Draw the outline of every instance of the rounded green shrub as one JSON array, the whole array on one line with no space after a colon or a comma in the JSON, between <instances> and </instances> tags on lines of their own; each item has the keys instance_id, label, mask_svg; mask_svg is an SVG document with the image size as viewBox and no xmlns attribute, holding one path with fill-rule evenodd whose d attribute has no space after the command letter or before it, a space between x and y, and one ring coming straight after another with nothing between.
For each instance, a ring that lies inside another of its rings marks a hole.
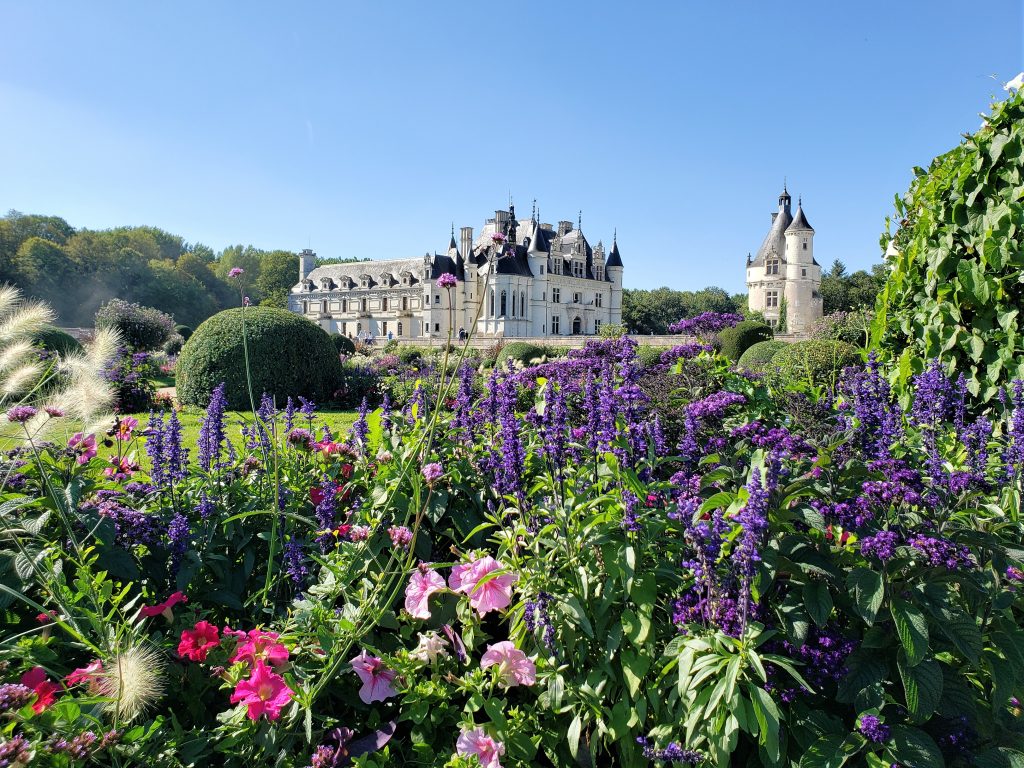
<instances>
[{"instance_id":1,"label":"rounded green shrub","mask_svg":"<svg viewBox=\"0 0 1024 768\"><path fill-rule=\"evenodd\" d=\"M771 340L757 342L747 348L739 358L738 366L748 370L759 371L768 368L774 357L779 351L789 346L786 342Z\"/></svg>"},{"instance_id":2,"label":"rounded green shrub","mask_svg":"<svg viewBox=\"0 0 1024 768\"><path fill-rule=\"evenodd\" d=\"M893 364L898 391L906 391L910 376L923 370L930 359L939 358L950 377L964 376L967 388L979 405L992 402L1006 384L1024 375L1024 197L1020 191L1024 174L1024 88L992 107L981 128L950 151L934 159L926 170L918 168L906 196L896 201L896 220L900 222L894 237L882 236L891 271L878 299L871 340Z\"/></svg>"},{"instance_id":3,"label":"rounded green shrub","mask_svg":"<svg viewBox=\"0 0 1024 768\"><path fill-rule=\"evenodd\" d=\"M657 346L642 344L637 346L636 351L637 359L644 368L648 368L660 364L662 353L670 349L664 346Z\"/></svg>"},{"instance_id":4,"label":"rounded green shrub","mask_svg":"<svg viewBox=\"0 0 1024 768\"><path fill-rule=\"evenodd\" d=\"M395 353L401 362L406 364L410 364L421 360L423 356L423 352L420 348L409 345L404 345L399 347L398 347Z\"/></svg>"},{"instance_id":5,"label":"rounded green shrub","mask_svg":"<svg viewBox=\"0 0 1024 768\"><path fill-rule=\"evenodd\" d=\"M184 341L186 341L194 334L194 329L187 325L181 324L177 324L174 329L177 334L181 336Z\"/></svg>"},{"instance_id":6,"label":"rounded green shrub","mask_svg":"<svg viewBox=\"0 0 1024 768\"><path fill-rule=\"evenodd\" d=\"M156 349L162 346L174 332L174 324L172 316L157 309L115 298L100 307L95 315L95 324L98 329L115 329L120 333L123 341L133 349L144 351Z\"/></svg>"},{"instance_id":7,"label":"rounded green shrub","mask_svg":"<svg viewBox=\"0 0 1024 768\"><path fill-rule=\"evenodd\" d=\"M72 336L59 328L48 326L41 329L34 334L34 342L38 346L61 357L83 352L83 345Z\"/></svg>"},{"instance_id":8,"label":"rounded green shrub","mask_svg":"<svg viewBox=\"0 0 1024 768\"><path fill-rule=\"evenodd\" d=\"M339 334L331 335L331 339L337 353L340 354L350 355L355 354L356 349L354 341L343 335Z\"/></svg>"},{"instance_id":9,"label":"rounded green shrub","mask_svg":"<svg viewBox=\"0 0 1024 768\"><path fill-rule=\"evenodd\" d=\"M784 384L807 383L817 386L834 387L843 369L852 365L860 365L862 361L857 348L844 342L829 340L806 340L788 344L771 358L771 364Z\"/></svg>"},{"instance_id":10,"label":"rounded green shrub","mask_svg":"<svg viewBox=\"0 0 1024 768\"><path fill-rule=\"evenodd\" d=\"M308 320L286 310L260 306L225 310L203 322L182 349L176 368L177 396L182 404L205 406L213 389L224 381L229 408L246 409L250 407L243 340L247 339L253 396L258 399L263 391L277 397L278 402L301 395L322 403L332 396L341 378L341 363L331 338L323 329Z\"/></svg>"},{"instance_id":11,"label":"rounded green shrub","mask_svg":"<svg viewBox=\"0 0 1024 768\"><path fill-rule=\"evenodd\" d=\"M547 351L543 346L527 342L512 342L504 345L498 354L496 362L498 366L504 366L509 359L527 364L534 360L545 356Z\"/></svg>"},{"instance_id":12,"label":"rounded green shrub","mask_svg":"<svg viewBox=\"0 0 1024 768\"><path fill-rule=\"evenodd\" d=\"M724 329L718 334L721 345L721 353L730 360L737 362L745 351L751 346L756 343L773 339L774 333L768 324L754 320L745 320L732 327Z\"/></svg>"},{"instance_id":13,"label":"rounded green shrub","mask_svg":"<svg viewBox=\"0 0 1024 768\"><path fill-rule=\"evenodd\" d=\"M185 341L181 335L175 332L164 344L162 348L165 355L170 356L178 355L181 351L184 345Z\"/></svg>"}]
</instances>

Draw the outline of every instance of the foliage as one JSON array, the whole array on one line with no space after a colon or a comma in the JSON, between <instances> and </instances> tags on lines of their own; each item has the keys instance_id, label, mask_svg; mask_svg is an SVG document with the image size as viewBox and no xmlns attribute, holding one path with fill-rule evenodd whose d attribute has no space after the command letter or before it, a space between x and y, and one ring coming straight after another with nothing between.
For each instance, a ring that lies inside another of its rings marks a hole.
<instances>
[{"instance_id":1,"label":"foliage","mask_svg":"<svg viewBox=\"0 0 1024 768\"><path fill-rule=\"evenodd\" d=\"M331 336L331 340L338 354L347 355L351 355L355 353L356 349L354 341L341 334L335 334Z\"/></svg>"},{"instance_id":2,"label":"foliage","mask_svg":"<svg viewBox=\"0 0 1024 768\"><path fill-rule=\"evenodd\" d=\"M621 324L616 324L608 323L602 325L599 330L599 338L616 339L621 337L626 334L626 327Z\"/></svg>"},{"instance_id":3,"label":"foliage","mask_svg":"<svg viewBox=\"0 0 1024 768\"><path fill-rule=\"evenodd\" d=\"M851 274L846 272L846 267L840 260L836 259L829 270L823 273L819 291L823 301L823 311L826 316L838 312L851 312L862 311L874 306L887 276L887 267L883 264L873 265L870 273L861 269Z\"/></svg>"},{"instance_id":4,"label":"foliage","mask_svg":"<svg viewBox=\"0 0 1024 768\"><path fill-rule=\"evenodd\" d=\"M104 368L104 377L114 392L114 409L121 413L135 413L148 411L154 404L156 389L153 379L159 375L159 369L151 354L146 352L137 352L122 345Z\"/></svg>"},{"instance_id":5,"label":"foliage","mask_svg":"<svg viewBox=\"0 0 1024 768\"><path fill-rule=\"evenodd\" d=\"M401 362L407 364L415 363L423 357L423 350L418 347L410 345L399 345L395 351L396 355Z\"/></svg>"},{"instance_id":6,"label":"foliage","mask_svg":"<svg viewBox=\"0 0 1024 768\"><path fill-rule=\"evenodd\" d=\"M779 308L779 312L777 325L777 329L780 334L784 334L788 332L788 302L784 295L780 301Z\"/></svg>"},{"instance_id":7,"label":"foliage","mask_svg":"<svg viewBox=\"0 0 1024 768\"><path fill-rule=\"evenodd\" d=\"M660 365L662 354L668 350L668 347L643 344L638 344L636 351L637 361L645 368L649 368Z\"/></svg>"},{"instance_id":8,"label":"foliage","mask_svg":"<svg viewBox=\"0 0 1024 768\"><path fill-rule=\"evenodd\" d=\"M767 340L755 343L746 349L740 357L737 364L741 368L754 371L766 370L776 354L787 346L787 342L772 340Z\"/></svg>"},{"instance_id":9,"label":"foliage","mask_svg":"<svg viewBox=\"0 0 1024 768\"><path fill-rule=\"evenodd\" d=\"M514 341L505 344L496 357L496 365L500 367L504 365L509 359L523 364L528 364L533 361L545 357L547 353L546 348L542 345L529 342Z\"/></svg>"},{"instance_id":10,"label":"foliage","mask_svg":"<svg viewBox=\"0 0 1024 768\"><path fill-rule=\"evenodd\" d=\"M177 324L174 329L175 333L181 336L184 341L186 341L191 337L194 332L193 328L187 325Z\"/></svg>"},{"instance_id":11,"label":"foliage","mask_svg":"<svg viewBox=\"0 0 1024 768\"><path fill-rule=\"evenodd\" d=\"M824 387L829 390L833 390L842 372L846 367L857 364L862 360L856 348L842 341L819 340L804 340L791 343L776 352L771 359L771 366L782 380L791 385L803 383L813 387Z\"/></svg>"},{"instance_id":12,"label":"foliage","mask_svg":"<svg viewBox=\"0 0 1024 768\"><path fill-rule=\"evenodd\" d=\"M81 354L84 350L83 345L75 338L66 332L54 326L43 326L33 336L34 343L43 349L62 357L73 354Z\"/></svg>"},{"instance_id":13,"label":"foliage","mask_svg":"<svg viewBox=\"0 0 1024 768\"><path fill-rule=\"evenodd\" d=\"M753 320L744 320L732 327L723 330L718 334L721 345L721 351L724 356L733 361L738 361L742 355L751 345L772 339L774 335L771 327L766 323Z\"/></svg>"},{"instance_id":14,"label":"foliage","mask_svg":"<svg viewBox=\"0 0 1024 768\"><path fill-rule=\"evenodd\" d=\"M926 359L939 357L951 375L964 375L969 393L981 404L993 404L1006 382L1024 376L1024 336L1020 311L1024 303L1024 282L1020 280L1024 263L1024 200L1019 192L1024 179L1024 93L1018 90L1004 101L993 105L981 128L955 148L933 160L927 170L918 168L907 194L896 200L897 231L891 240L896 253L891 257L889 278L878 301L871 342L898 363L894 366L898 388L904 390L911 375L921 370ZM891 241L888 233L883 238L883 247Z\"/></svg>"},{"instance_id":15,"label":"foliage","mask_svg":"<svg viewBox=\"0 0 1024 768\"><path fill-rule=\"evenodd\" d=\"M175 333L163 344L162 351L168 356L175 356L179 354L185 342L184 338L180 334Z\"/></svg>"},{"instance_id":16,"label":"foliage","mask_svg":"<svg viewBox=\"0 0 1024 768\"><path fill-rule=\"evenodd\" d=\"M289 311L266 307L243 307L224 311L201 324L182 349L176 368L178 399L184 404L205 405L213 389L222 382L226 383L225 395L230 408L244 407L250 403L250 383L254 397L265 391L279 399L299 395L321 402L328 401L341 380L341 368L338 355L329 335L317 325ZM246 377L247 359L252 381Z\"/></svg>"},{"instance_id":17,"label":"foliage","mask_svg":"<svg viewBox=\"0 0 1024 768\"><path fill-rule=\"evenodd\" d=\"M707 312L724 313L740 313L747 305L746 295L729 296L723 289L713 287L694 292L690 291L678 291L663 287L654 290L628 289L623 290L622 322L629 333L646 335L653 334L663 335L669 332L669 326L681 318L693 317Z\"/></svg>"},{"instance_id":18,"label":"foliage","mask_svg":"<svg viewBox=\"0 0 1024 768\"><path fill-rule=\"evenodd\" d=\"M174 332L174 322L171 316L151 307L146 307L120 299L113 299L100 307L96 314L95 324L98 329L109 329L117 331L126 344L132 348L141 351L157 349L165 343Z\"/></svg>"},{"instance_id":19,"label":"foliage","mask_svg":"<svg viewBox=\"0 0 1024 768\"><path fill-rule=\"evenodd\" d=\"M873 313L869 310L863 309L854 311L841 311L826 315L822 319L815 321L810 330L811 338L839 340L860 347L865 347L869 336Z\"/></svg>"}]
</instances>

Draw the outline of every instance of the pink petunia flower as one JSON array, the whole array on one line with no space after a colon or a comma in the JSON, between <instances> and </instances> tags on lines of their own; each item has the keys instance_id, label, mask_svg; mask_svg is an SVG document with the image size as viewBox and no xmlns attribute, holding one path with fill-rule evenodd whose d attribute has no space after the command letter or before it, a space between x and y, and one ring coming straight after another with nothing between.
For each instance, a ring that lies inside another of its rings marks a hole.
<instances>
[{"instance_id":1,"label":"pink petunia flower","mask_svg":"<svg viewBox=\"0 0 1024 768\"><path fill-rule=\"evenodd\" d=\"M536 667L533 661L529 659L523 651L516 649L513 643L509 641L502 641L488 646L487 651L482 655L480 666L482 670L497 664L500 678L505 687L513 687L518 685L531 686L536 683Z\"/></svg>"},{"instance_id":2,"label":"pink petunia flower","mask_svg":"<svg viewBox=\"0 0 1024 768\"><path fill-rule=\"evenodd\" d=\"M187 603L189 598L183 593L179 591L171 594L164 602L151 606L142 606L140 610L140 615L145 618L151 618L162 614L169 622L173 620L173 615L172 608L179 603Z\"/></svg>"},{"instance_id":3,"label":"pink petunia flower","mask_svg":"<svg viewBox=\"0 0 1024 768\"><path fill-rule=\"evenodd\" d=\"M225 635L232 635L238 638L239 644L230 660L233 663L243 662L253 665L260 661L265 661L274 667L280 667L287 663L289 658L289 649L277 641L279 637L278 633L264 630L254 629L246 633L225 629Z\"/></svg>"},{"instance_id":4,"label":"pink petunia flower","mask_svg":"<svg viewBox=\"0 0 1024 768\"><path fill-rule=\"evenodd\" d=\"M95 434L90 434L86 436L81 433L75 433L70 439L68 443L68 448L75 453L76 460L79 465L84 465L97 455L97 448Z\"/></svg>"},{"instance_id":5,"label":"pink petunia flower","mask_svg":"<svg viewBox=\"0 0 1024 768\"><path fill-rule=\"evenodd\" d=\"M369 655L366 651L362 650L359 655L349 662L363 684L360 689L359 696L364 703L369 704L375 701L383 701L398 694L392 684L395 677L395 672L384 667L383 662L379 657Z\"/></svg>"},{"instance_id":6,"label":"pink petunia flower","mask_svg":"<svg viewBox=\"0 0 1024 768\"><path fill-rule=\"evenodd\" d=\"M232 704L243 703L247 706L249 719L256 720L264 714L268 720L275 720L279 718L281 710L289 703L293 692L286 683L283 677L277 674L261 660L257 660L249 679L240 681L230 699Z\"/></svg>"},{"instance_id":7,"label":"pink petunia flower","mask_svg":"<svg viewBox=\"0 0 1024 768\"><path fill-rule=\"evenodd\" d=\"M65 677L65 683L69 686L80 684L87 684L91 689L98 684L99 678L103 671L103 667L102 663L99 659L95 659L85 667L75 669Z\"/></svg>"},{"instance_id":8,"label":"pink petunia flower","mask_svg":"<svg viewBox=\"0 0 1024 768\"><path fill-rule=\"evenodd\" d=\"M55 695L60 689L60 685L47 679L46 672L42 667L37 666L23 674L20 680L21 684L33 690L36 695L32 708L35 713L41 713L55 702Z\"/></svg>"},{"instance_id":9,"label":"pink petunia flower","mask_svg":"<svg viewBox=\"0 0 1024 768\"><path fill-rule=\"evenodd\" d=\"M449 580L449 587L456 592L461 592L469 596L470 605L482 616L493 610L504 610L511 602L511 587L518 578L513 574L505 573L490 577L493 572L506 569L504 565L488 555L465 564L455 565Z\"/></svg>"},{"instance_id":10,"label":"pink petunia flower","mask_svg":"<svg viewBox=\"0 0 1024 768\"><path fill-rule=\"evenodd\" d=\"M457 741L456 748L457 754L465 756L475 755L483 768L502 768L498 758L506 752L503 744L487 734L484 729L479 727L469 731L463 729Z\"/></svg>"},{"instance_id":11,"label":"pink petunia flower","mask_svg":"<svg viewBox=\"0 0 1024 768\"><path fill-rule=\"evenodd\" d=\"M177 651L180 657L187 658L192 661L205 661L208 651L218 646L220 642L219 628L205 620L196 623L192 630L183 630Z\"/></svg>"},{"instance_id":12,"label":"pink petunia flower","mask_svg":"<svg viewBox=\"0 0 1024 768\"><path fill-rule=\"evenodd\" d=\"M429 607L429 595L445 590L446 586L444 578L438 573L425 564L421 564L411 577L405 591L405 609L413 618L429 619L431 615Z\"/></svg>"}]
</instances>

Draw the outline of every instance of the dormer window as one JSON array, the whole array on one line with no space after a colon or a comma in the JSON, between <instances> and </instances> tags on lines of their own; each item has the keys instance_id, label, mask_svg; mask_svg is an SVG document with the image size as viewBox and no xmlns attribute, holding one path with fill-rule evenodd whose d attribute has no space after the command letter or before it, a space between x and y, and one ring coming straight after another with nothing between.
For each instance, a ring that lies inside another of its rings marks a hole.
<instances>
[{"instance_id":1,"label":"dormer window","mask_svg":"<svg viewBox=\"0 0 1024 768\"><path fill-rule=\"evenodd\" d=\"M780 263L778 258L769 258L766 262L766 267L765 267L767 275L779 275L779 267Z\"/></svg>"}]
</instances>

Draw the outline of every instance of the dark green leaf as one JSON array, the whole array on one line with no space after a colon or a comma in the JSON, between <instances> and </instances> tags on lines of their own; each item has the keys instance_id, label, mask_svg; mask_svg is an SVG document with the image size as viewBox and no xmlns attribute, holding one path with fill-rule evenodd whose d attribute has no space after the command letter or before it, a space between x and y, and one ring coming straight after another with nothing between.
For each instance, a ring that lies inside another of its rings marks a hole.
<instances>
[{"instance_id":1,"label":"dark green leaf","mask_svg":"<svg viewBox=\"0 0 1024 768\"><path fill-rule=\"evenodd\" d=\"M897 661L897 666L904 685L907 706L917 722L923 722L938 706L943 691L943 677L940 664L933 659L927 659L914 666L908 665L905 655L901 653Z\"/></svg>"},{"instance_id":2,"label":"dark green leaf","mask_svg":"<svg viewBox=\"0 0 1024 768\"><path fill-rule=\"evenodd\" d=\"M927 622L921 611L915 606L899 598L892 600L891 611L896 626L896 630L907 656L909 665L915 665L921 662L927 654L929 642Z\"/></svg>"},{"instance_id":3,"label":"dark green leaf","mask_svg":"<svg viewBox=\"0 0 1024 768\"><path fill-rule=\"evenodd\" d=\"M805 584L803 591L804 604L809 615L818 626L824 626L827 621L833 606L833 602L827 584L823 581L812 581Z\"/></svg>"},{"instance_id":4,"label":"dark green leaf","mask_svg":"<svg viewBox=\"0 0 1024 768\"><path fill-rule=\"evenodd\" d=\"M873 623L881 606L884 595L884 588L881 575L874 571L864 568L854 568L848 576L847 583L853 593L856 609L868 625Z\"/></svg>"},{"instance_id":5,"label":"dark green leaf","mask_svg":"<svg viewBox=\"0 0 1024 768\"><path fill-rule=\"evenodd\" d=\"M893 729L892 744L890 748L894 758L906 768L944 768L945 764L942 754L933 740L929 735L917 728L897 724Z\"/></svg>"}]
</instances>

